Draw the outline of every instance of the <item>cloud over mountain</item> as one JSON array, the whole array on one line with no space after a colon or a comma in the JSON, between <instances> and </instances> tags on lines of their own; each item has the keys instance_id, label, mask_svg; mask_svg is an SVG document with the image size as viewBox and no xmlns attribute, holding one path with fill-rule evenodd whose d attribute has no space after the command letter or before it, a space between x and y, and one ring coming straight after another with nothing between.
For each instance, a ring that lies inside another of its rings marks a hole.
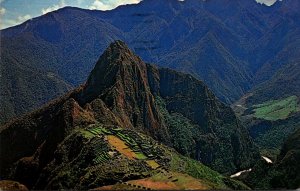
<instances>
[{"instance_id":1,"label":"cloud over mountain","mask_svg":"<svg viewBox=\"0 0 300 191\"><path fill-rule=\"evenodd\" d=\"M256 0L256 2L267 5L267 6L271 6L278 1L276 0ZM281 1L283 0L278 0Z\"/></svg>"},{"instance_id":2,"label":"cloud over mountain","mask_svg":"<svg viewBox=\"0 0 300 191\"><path fill-rule=\"evenodd\" d=\"M91 6L88 8L93 9L106 10L110 10L115 8L120 5L131 4L139 3L141 1L139 0L130 0L126 1L120 0L95 0Z\"/></svg>"}]
</instances>

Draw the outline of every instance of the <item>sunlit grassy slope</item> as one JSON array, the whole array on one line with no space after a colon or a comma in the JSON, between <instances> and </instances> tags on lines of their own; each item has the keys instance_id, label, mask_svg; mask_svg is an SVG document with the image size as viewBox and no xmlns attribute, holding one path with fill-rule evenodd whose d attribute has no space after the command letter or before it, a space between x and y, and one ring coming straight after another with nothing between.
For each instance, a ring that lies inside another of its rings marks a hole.
<instances>
[{"instance_id":1,"label":"sunlit grassy slope","mask_svg":"<svg viewBox=\"0 0 300 191\"><path fill-rule=\"evenodd\" d=\"M274 121L280 119L285 119L291 114L300 111L300 109L297 96L291 96L284 99L278 100L274 100L262 103L263 104L254 105L254 114L256 118L257 118Z\"/></svg>"},{"instance_id":2,"label":"sunlit grassy slope","mask_svg":"<svg viewBox=\"0 0 300 191\"><path fill-rule=\"evenodd\" d=\"M118 165L122 166L126 166L127 162L135 162L146 163L149 168L147 172L137 169L134 171L135 177L130 180L122 181L112 185L96 188L102 190L132 190L136 189L141 190L151 189L156 190L168 190L187 189L191 190L208 189L248 189L248 187L242 183L222 175L199 162L179 154L173 150L155 142L150 138L144 135L120 128L114 127L106 127L101 124L97 124L77 131L92 142L98 139L103 139L109 149L108 152L103 150L104 146L95 148L96 156L94 162L102 166L106 164L112 163L112 161L118 160ZM111 170L111 174L115 173L121 167L115 166ZM125 161L121 161L117 159L123 156ZM130 174L129 169L125 168L125 173ZM98 172L101 176L108 176L100 172L100 169Z\"/></svg>"}]
</instances>

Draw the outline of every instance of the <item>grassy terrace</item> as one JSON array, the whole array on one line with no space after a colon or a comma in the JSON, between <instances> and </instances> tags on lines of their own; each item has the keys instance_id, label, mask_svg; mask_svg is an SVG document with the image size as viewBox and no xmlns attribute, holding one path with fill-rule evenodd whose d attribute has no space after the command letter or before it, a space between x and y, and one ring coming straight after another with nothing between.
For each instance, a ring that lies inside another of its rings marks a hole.
<instances>
[{"instance_id":1,"label":"grassy terrace","mask_svg":"<svg viewBox=\"0 0 300 191\"><path fill-rule=\"evenodd\" d=\"M300 107L299 105L297 96L291 96L284 99L278 100L272 100L261 104L255 105L253 107L254 115L256 118L268 120L273 121L275 121L279 119L286 119L290 114L295 113L300 111Z\"/></svg>"},{"instance_id":2,"label":"grassy terrace","mask_svg":"<svg viewBox=\"0 0 300 191\"><path fill-rule=\"evenodd\" d=\"M101 189L111 189L113 190L120 189L165 189L220 189L229 188L228 184L232 187L238 189L249 189L246 186L234 180L227 178L196 161L180 155L172 150L170 150L143 135L136 132L111 126L105 126L101 124L96 124L88 127L88 128L79 130L82 135L92 144L93 152L95 155L93 161L94 165L93 170L99 168L101 169L95 171L97 176L102 177L102 171L101 167L105 164L111 161L122 161L126 160L135 163L135 162L146 165L152 169L151 174L147 174L147 176L141 175L146 172L139 169L129 169L125 168L128 172L139 176L137 179L108 186L101 187ZM120 155L124 156L120 160ZM148 173L149 169L145 169Z\"/></svg>"},{"instance_id":3,"label":"grassy terrace","mask_svg":"<svg viewBox=\"0 0 300 191\"><path fill-rule=\"evenodd\" d=\"M151 168L155 169L161 166L153 159L157 157L153 156L156 155L151 145L144 140L143 141L139 140L141 139L138 134L128 132L120 128L115 127L107 128L101 125L102 124L98 124L81 131L81 132L86 138L91 139L95 137L107 137L108 143L112 146L120 153L132 160L144 160ZM94 159L95 164L104 163L109 159L108 153L104 152L96 152L98 157ZM101 151L101 148L97 149L95 149Z\"/></svg>"}]
</instances>

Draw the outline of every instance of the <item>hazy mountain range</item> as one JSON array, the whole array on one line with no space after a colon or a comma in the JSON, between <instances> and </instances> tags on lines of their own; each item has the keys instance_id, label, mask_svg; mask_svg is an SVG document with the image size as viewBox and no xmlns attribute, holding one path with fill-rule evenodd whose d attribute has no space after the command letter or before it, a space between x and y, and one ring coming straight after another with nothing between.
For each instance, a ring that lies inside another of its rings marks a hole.
<instances>
[{"instance_id":1,"label":"hazy mountain range","mask_svg":"<svg viewBox=\"0 0 300 191\"><path fill-rule=\"evenodd\" d=\"M29 189L179 189L295 189L299 187L299 167L300 91L300 2L289 0L279 1L272 6L264 6L252 0L202 0L143 0L138 4L121 6L109 11L88 10L72 7L66 7L27 21L21 25L1 30L0 91L0 148L1 174L0 188ZM233 179L228 176L239 171L245 171ZM269 157L273 162L266 162L261 156Z\"/></svg>"},{"instance_id":2,"label":"hazy mountain range","mask_svg":"<svg viewBox=\"0 0 300 191\"><path fill-rule=\"evenodd\" d=\"M287 64L298 62L299 58L299 24L298 1L287 0L276 4L271 7L262 6L254 1L245 0L241 1L206 1L190 0L182 2L171 0L159 1L145 0L138 4L122 6L110 11L94 11L68 7L33 19L18 26L7 29L1 31L1 71L1 86L3 87L1 103L8 109L0 112L2 121L31 110L73 87L84 82L98 57L113 40L122 39L147 62L187 72L204 81L222 101L229 103L237 100L245 93L258 84L272 78L275 73ZM38 79L30 73L41 73Z\"/></svg>"}]
</instances>

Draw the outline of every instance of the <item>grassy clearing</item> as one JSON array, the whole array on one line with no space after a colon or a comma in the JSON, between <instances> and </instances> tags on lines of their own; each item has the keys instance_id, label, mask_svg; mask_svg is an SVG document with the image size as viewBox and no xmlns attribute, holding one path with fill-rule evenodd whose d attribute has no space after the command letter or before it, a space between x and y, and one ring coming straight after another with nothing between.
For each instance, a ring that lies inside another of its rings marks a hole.
<instances>
[{"instance_id":1,"label":"grassy clearing","mask_svg":"<svg viewBox=\"0 0 300 191\"><path fill-rule=\"evenodd\" d=\"M278 100L274 100L266 102L261 104L255 105L253 106L254 110L254 115L256 118L268 120L273 121L280 119L285 119L291 114L300 111L300 107L298 103L298 99L297 96L291 96L284 99Z\"/></svg>"},{"instance_id":2,"label":"grassy clearing","mask_svg":"<svg viewBox=\"0 0 300 191\"><path fill-rule=\"evenodd\" d=\"M94 137L95 135L89 131L83 130L79 131L82 133L85 138L90 139Z\"/></svg>"},{"instance_id":3,"label":"grassy clearing","mask_svg":"<svg viewBox=\"0 0 300 191\"><path fill-rule=\"evenodd\" d=\"M123 141L117 137L113 135L108 135L107 137L109 144L116 148L116 150L130 159L132 159L133 160L138 158L135 152L134 152L126 145L124 141Z\"/></svg>"},{"instance_id":4,"label":"grassy clearing","mask_svg":"<svg viewBox=\"0 0 300 191\"><path fill-rule=\"evenodd\" d=\"M146 162L152 169L156 169L161 166L155 161L153 160L146 160Z\"/></svg>"},{"instance_id":5,"label":"grassy clearing","mask_svg":"<svg viewBox=\"0 0 300 191\"><path fill-rule=\"evenodd\" d=\"M137 159L142 160L147 159L147 158L143 153L139 152L135 152L136 154Z\"/></svg>"}]
</instances>

